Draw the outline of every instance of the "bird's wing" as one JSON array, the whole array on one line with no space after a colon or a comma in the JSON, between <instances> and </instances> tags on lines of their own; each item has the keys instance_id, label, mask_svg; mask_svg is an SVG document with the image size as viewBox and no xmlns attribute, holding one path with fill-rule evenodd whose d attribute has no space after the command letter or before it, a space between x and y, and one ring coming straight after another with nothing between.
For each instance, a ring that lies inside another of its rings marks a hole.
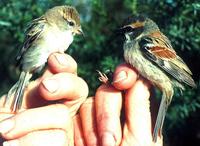
<instances>
[{"instance_id":1,"label":"bird's wing","mask_svg":"<svg viewBox=\"0 0 200 146\"><path fill-rule=\"evenodd\" d=\"M156 32L149 35L142 37L139 43L141 50L146 57L157 65L180 82L183 82L189 85L190 86L194 87L196 86L191 76L192 74L188 67L187 66L184 62L176 53L172 47L170 42L168 38L166 36L159 32Z\"/></svg>"},{"instance_id":2,"label":"bird's wing","mask_svg":"<svg viewBox=\"0 0 200 146\"><path fill-rule=\"evenodd\" d=\"M25 39L23 45L16 58L17 62L17 66L19 64L25 52L30 48L34 41L38 39L41 35L45 26L46 20L44 16L40 16L42 17L33 20L28 26L25 32Z\"/></svg>"}]
</instances>

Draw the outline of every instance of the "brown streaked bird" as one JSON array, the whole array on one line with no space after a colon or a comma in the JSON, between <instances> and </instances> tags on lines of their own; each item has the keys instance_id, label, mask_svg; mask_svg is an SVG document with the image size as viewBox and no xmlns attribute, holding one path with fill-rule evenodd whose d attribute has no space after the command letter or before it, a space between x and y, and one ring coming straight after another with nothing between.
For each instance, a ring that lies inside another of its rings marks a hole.
<instances>
[{"instance_id":1,"label":"brown streaked bird","mask_svg":"<svg viewBox=\"0 0 200 146\"><path fill-rule=\"evenodd\" d=\"M80 23L80 18L78 13L74 7L65 5L63 6L57 6L50 9L42 16L32 21L28 27L25 33L25 39L21 50L16 59L20 68L21 72L19 79L13 86L9 91L6 98L4 106L10 106L12 112L16 112L20 109L22 102L24 91L29 82L31 78L33 73L40 71L44 66L50 54L54 52L59 52L63 53L69 46L73 41L74 34L82 34L82 31ZM12 99L11 96L15 96Z\"/></svg>"},{"instance_id":2,"label":"brown streaked bird","mask_svg":"<svg viewBox=\"0 0 200 146\"><path fill-rule=\"evenodd\" d=\"M174 86L184 91L184 83L192 87L196 87L195 83L191 76L192 74L190 70L185 63L176 53L172 46L170 41L159 29L156 23L150 19L146 17L142 16L132 16L125 20L123 27L119 28L121 33L125 34L126 39L123 46L124 52L124 58L127 63L135 67L141 75L150 81L154 85L159 88L162 92L162 97L160 105L156 122L153 133L153 141L156 142L158 134L162 132L162 128L166 113L168 107L172 99L174 92Z\"/></svg>"}]
</instances>

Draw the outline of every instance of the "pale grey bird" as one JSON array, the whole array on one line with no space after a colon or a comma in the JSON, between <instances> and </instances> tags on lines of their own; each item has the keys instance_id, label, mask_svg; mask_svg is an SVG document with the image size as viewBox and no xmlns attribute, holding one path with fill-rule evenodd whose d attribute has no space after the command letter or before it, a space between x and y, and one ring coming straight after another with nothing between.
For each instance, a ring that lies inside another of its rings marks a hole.
<instances>
[{"instance_id":1,"label":"pale grey bird","mask_svg":"<svg viewBox=\"0 0 200 146\"><path fill-rule=\"evenodd\" d=\"M44 66L50 54L54 52L62 52L66 51L69 46L72 42L75 34L82 34L82 31L80 23L80 18L78 13L74 7L70 6L62 6L57 6L50 9L42 16L32 21L28 27L25 33L25 38L22 49L17 57L18 64L20 68L21 72L19 79L13 87L9 91L4 105L9 106L12 101L11 108L12 112L16 112L20 109L22 102L24 91L29 82L31 78L33 73L40 71ZM11 96L15 96L12 99Z\"/></svg>"}]
</instances>

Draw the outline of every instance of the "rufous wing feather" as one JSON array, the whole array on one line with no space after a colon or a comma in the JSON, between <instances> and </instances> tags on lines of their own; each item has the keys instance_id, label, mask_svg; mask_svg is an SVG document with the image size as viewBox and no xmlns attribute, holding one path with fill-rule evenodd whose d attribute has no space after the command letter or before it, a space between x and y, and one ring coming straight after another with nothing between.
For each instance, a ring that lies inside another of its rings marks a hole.
<instances>
[{"instance_id":1,"label":"rufous wing feather","mask_svg":"<svg viewBox=\"0 0 200 146\"><path fill-rule=\"evenodd\" d=\"M151 35L141 38L140 44L141 50L143 53L147 58L155 63L155 65L159 66L161 68L177 80L182 83L186 83L188 85L192 87L196 87L196 86L191 76L192 74L188 67L187 66L184 62L176 53L172 47L170 42L167 38L167 37L162 34L157 32Z\"/></svg>"}]
</instances>

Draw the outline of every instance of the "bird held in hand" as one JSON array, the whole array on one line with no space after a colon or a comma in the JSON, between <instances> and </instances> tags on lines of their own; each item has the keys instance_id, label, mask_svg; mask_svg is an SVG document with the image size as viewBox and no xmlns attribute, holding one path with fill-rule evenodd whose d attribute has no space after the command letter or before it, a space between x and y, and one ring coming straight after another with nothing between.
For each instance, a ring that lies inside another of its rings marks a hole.
<instances>
[{"instance_id":1,"label":"bird held in hand","mask_svg":"<svg viewBox=\"0 0 200 146\"><path fill-rule=\"evenodd\" d=\"M40 71L44 66L50 54L54 52L60 52L62 53L67 50L67 49L72 42L75 34L82 34L82 31L80 23L80 18L78 13L74 7L70 6L64 6L57 6L47 10L45 14L38 18L34 20L29 24L27 29L25 33L25 38L22 49L21 49L19 54L16 59L20 68L21 72L18 82L9 90L4 106L9 106L11 101L11 107L12 112L16 112L20 109L22 102L24 91L29 82L31 78L33 73ZM11 100L11 96L14 96L12 102Z\"/></svg>"},{"instance_id":2,"label":"bird held in hand","mask_svg":"<svg viewBox=\"0 0 200 146\"><path fill-rule=\"evenodd\" d=\"M125 35L126 39L123 46L124 52L124 58L126 62L136 68L141 75L150 81L154 85L158 87L162 92L162 97L155 126L153 133L153 141L156 142L158 134L162 131L162 128L167 109L171 101L172 97L174 93L174 86L184 91L184 83L192 87L196 87L195 83L191 76L192 74L190 70L184 62L176 53L172 46L170 41L159 29L156 23L150 19L146 17L142 16L132 16L125 20L123 25L119 31Z\"/></svg>"}]
</instances>

